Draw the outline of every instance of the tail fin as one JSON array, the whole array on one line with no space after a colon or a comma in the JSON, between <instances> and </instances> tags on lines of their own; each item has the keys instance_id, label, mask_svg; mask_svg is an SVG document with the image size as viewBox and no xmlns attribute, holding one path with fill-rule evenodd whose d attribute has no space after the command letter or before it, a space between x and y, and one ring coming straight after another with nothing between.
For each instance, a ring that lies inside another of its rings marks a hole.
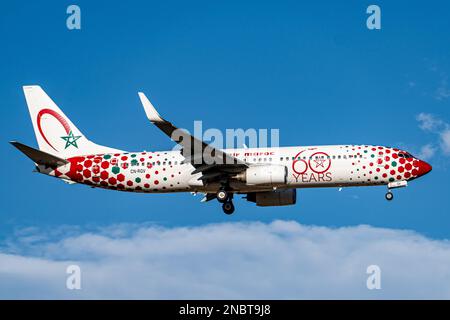
<instances>
[{"instance_id":1,"label":"tail fin","mask_svg":"<svg viewBox=\"0 0 450 320\"><path fill-rule=\"evenodd\" d=\"M40 150L52 155L62 158L67 158L80 155L121 152L118 150L98 145L88 140L82 133L59 108L40 86L34 85L32 86L24 86L23 88L33 125L36 137Z\"/></svg>"}]
</instances>

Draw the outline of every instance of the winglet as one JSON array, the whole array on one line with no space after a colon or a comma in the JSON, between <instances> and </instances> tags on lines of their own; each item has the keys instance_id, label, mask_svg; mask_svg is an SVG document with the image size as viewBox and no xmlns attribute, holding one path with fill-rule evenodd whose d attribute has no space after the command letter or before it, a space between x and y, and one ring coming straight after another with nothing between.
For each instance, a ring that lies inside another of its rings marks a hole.
<instances>
[{"instance_id":1,"label":"winglet","mask_svg":"<svg viewBox=\"0 0 450 320\"><path fill-rule=\"evenodd\" d=\"M157 122L165 122L165 121L159 114L143 92L138 92L139 97L144 108L147 117L150 121L154 123Z\"/></svg>"}]
</instances>

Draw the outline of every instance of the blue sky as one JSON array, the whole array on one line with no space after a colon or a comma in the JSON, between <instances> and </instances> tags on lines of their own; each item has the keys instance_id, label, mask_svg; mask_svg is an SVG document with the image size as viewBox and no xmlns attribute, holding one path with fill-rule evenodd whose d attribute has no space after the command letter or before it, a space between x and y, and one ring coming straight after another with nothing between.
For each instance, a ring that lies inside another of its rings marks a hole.
<instances>
[{"instance_id":1,"label":"blue sky","mask_svg":"<svg viewBox=\"0 0 450 320\"><path fill-rule=\"evenodd\" d=\"M366 28L366 9L370 2L348 1L301 3L297 1L116 1L77 1L82 13L82 30L69 31L65 25L67 1L39 1L25 4L10 2L3 4L0 22L2 45L0 52L0 93L2 105L0 121L3 180L1 186L0 240L10 239L18 229L32 227L46 230L66 225L86 228L127 223L131 224L154 223L168 228L226 222L292 220L302 224L327 227L368 226L412 230L433 239L450 239L449 155L444 152L440 135L450 121L450 3L443 1L430 1L426 4L407 1L375 1L382 9L382 30L372 32ZM28 84L40 84L73 122L92 140L98 143L130 151L171 149L174 143L148 123L137 96L137 91L144 91L163 115L178 126L192 130L194 120L203 120L203 128L279 128L281 145L374 144L402 147L417 155L425 145L432 146L434 152L428 156L434 171L411 183L408 188L396 191L396 199L389 203L384 199L385 187L351 188L339 192L335 189L299 190L297 206L261 208L236 198L237 211L231 216L225 216L217 202L201 204L200 199L189 194L149 195L122 193L65 184L58 180L32 173L33 164L6 142L14 140L37 146L21 86ZM424 131L416 118L419 113L431 114L440 126Z\"/></svg>"},{"instance_id":2,"label":"blue sky","mask_svg":"<svg viewBox=\"0 0 450 320\"><path fill-rule=\"evenodd\" d=\"M128 150L161 150L173 148L172 142L147 122L137 96L137 90L144 90L166 118L180 126L192 129L193 120L204 120L204 128L280 128L280 145L348 144L376 144L407 147L414 152L437 137L419 130L415 117L420 112L432 113L450 123L450 98L437 99L435 93L450 74L450 28L443 2L427 7L401 2L382 2L382 31L369 31L365 26L365 2L301 4L293 2L218 2L143 2L95 3L81 1L82 30L70 32L65 25L67 3L6 4L1 23L3 46L0 55L2 73L0 90L3 101L1 128L4 139L1 149L3 157L10 160L1 189L2 198L1 234L4 235L20 225L99 224L152 221L166 225L181 225L223 221L293 219L308 224L335 226L366 224L377 226L413 229L432 237L449 237L450 211L448 158L438 155L430 161L434 168L433 173L413 183L408 189L398 191L394 203L384 201L384 188L349 189L339 193L335 190L300 190L298 206L293 207L262 209L244 201L236 201L237 211L233 217L224 216L216 203L202 204L190 195L133 195L67 185L47 177L31 173L32 164L5 142L14 139L36 146L31 123L21 88L25 84L40 84L73 121L92 141Z\"/></svg>"}]
</instances>

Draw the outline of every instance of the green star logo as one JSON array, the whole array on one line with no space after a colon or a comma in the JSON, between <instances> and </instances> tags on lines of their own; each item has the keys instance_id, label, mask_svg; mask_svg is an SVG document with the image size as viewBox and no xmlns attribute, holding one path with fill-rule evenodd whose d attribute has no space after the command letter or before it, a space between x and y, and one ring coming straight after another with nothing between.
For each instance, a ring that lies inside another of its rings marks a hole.
<instances>
[{"instance_id":1,"label":"green star logo","mask_svg":"<svg viewBox=\"0 0 450 320\"><path fill-rule=\"evenodd\" d=\"M61 138L66 141L65 149L72 145L73 146L77 148L78 148L76 141L80 138L82 137L80 136L74 136L72 131L70 131L68 135L69 136L62 136Z\"/></svg>"}]
</instances>

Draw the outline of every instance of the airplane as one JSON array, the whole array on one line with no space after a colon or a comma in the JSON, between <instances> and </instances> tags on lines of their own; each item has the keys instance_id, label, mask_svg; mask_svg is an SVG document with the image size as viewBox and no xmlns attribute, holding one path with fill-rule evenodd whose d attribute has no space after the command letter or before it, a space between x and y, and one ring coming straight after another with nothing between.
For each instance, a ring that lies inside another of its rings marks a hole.
<instances>
[{"instance_id":1,"label":"airplane","mask_svg":"<svg viewBox=\"0 0 450 320\"><path fill-rule=\"evenodd\" d=\"M129 192L152 193L188 192L204 194L203 202L218 200L226 214L234 213L233 197L237 194L244 195L245 199L259 206L276 206L295 205L297 196L296 190L303 188L331 187L338 188L360 186L387 186L385 197L389 201L393 199L392 189L406 187L409 182L432 171L431 165L398 148L370 145L338 145L218 149L183 131L161 117L143 92L138 93L148 120L179 145L180 150L143 152L129 152L96 144L90 141L71 121L44 91L39 85L23 86L39 150L15 141L9 142L36 163L37 172L58 178L70 184L77 183L94 187Z\"/></svg>"}]
</instances>

